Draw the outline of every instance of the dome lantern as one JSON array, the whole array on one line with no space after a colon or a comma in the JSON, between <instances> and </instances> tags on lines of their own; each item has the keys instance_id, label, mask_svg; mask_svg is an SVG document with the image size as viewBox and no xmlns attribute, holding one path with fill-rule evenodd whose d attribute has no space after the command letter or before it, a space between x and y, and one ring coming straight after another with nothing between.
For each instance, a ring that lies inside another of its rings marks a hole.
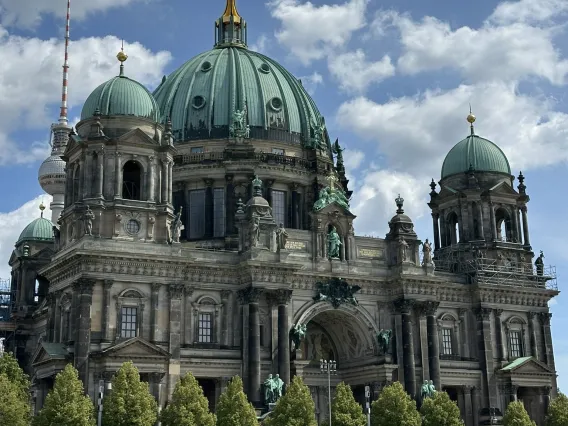
<instances>
[{"instance_id":1,"label":"dome lantern","mask_svg":"<svg viewBox=\"0 0 568 426\"><path fill-rule=\"evenodd\" d=\"M247 44L247 25L245 20L238 13L236 5L236 0L227 0L225 10L223 14L215 23L216 30L215 35L215 48L221 48L229 46L234 46L246 48Z\"/></svg>"}]
</instances>

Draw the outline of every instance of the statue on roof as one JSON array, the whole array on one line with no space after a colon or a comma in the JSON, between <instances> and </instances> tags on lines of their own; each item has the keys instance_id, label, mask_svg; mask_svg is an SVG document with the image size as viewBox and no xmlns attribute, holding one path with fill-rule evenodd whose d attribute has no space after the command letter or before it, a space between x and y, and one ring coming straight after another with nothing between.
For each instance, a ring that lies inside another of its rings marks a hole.
<instances>
[{"instance_id":1,"label":"statue on roof","mask_svg":"<svg viewBox=\"0 0 568 426\"><path fill-rule=\"evenodd\" d=\"M276 230L276 236L277 246L278 250L283 250L285 249L289 234L288 233L284 227L283 223L280 223L279 227Z\"/></svg>"},{"instance_id":2,"label":"statue on roof","mask_svg":"<svg viewBox=\"0 0 568 426\"><path fill-rule=\"evenodd\" d=\"M95 216L93 212L88 205L83 218L84 222L84 227L85 235L93 236L92 235L93 221L95 220Z\"/></svg>"},{"instance_id":3,"label":"statue on roof","mask_svg":"<svg viewBox=\"0 0 568 426\"><path fill-rule=\"evenodd\" d=\"M320 190L318 200L314 204L313 211L318 211L333 203L335 203L346 210L350 211L349 201L346 196L342 188L335 185L338 179L334 174L330 174L328 178L329 182L329 186L325 187Z\"/></svg>"},{"instance_id":4,"label":"statue on roof","mask_svg":"<svg viewBox=\"0 0 568 426\"><path fill-rule=\"evenodd\" d=\"M232 118L232 123L230 126L230 135L236 138L250 138L250 128L247 122L248 109L246 102L242 110L234 110Z\"/></svg>"},{"instance_id":5,"label":"statue on roof","mask_svg":"<svg viewBox=\"0 0 568 426\"><path fill-rule=\"evenodd\" d=\"M326 127L324 118L320 117L317 121L312 118L310 126L310 140L306 147L314 149L326 150L327 146L325 136Z\"/></svg>"},{"instance_id":6,"label":"statue on roof","mask_svg":"<svg viewBox=\"0 0 568 426\"><path fill-rule=\"evenodd\" d=\"M181 232L184 228L181 217L182 213L183 207L180 207L180 209L171 223L171 231L170 229L171 241L174 243L178 243L180 242Z\"/></svg>"},{"instance_id":7,"label":"statue on roof","mask_svg":"<svg viewBox=\"0 0 568 426\"><path fill-rule=\"evenodd\" d=\"M399 256L398 263L400 264L404 263L408 261L408 257L407 253L409 246L408 244L402 236L401 235L398 241L398 252Z\"/></svg>"},{"instance_id":8,"label":"statue on roof","mask_svg":"<svg viewBox=\"0 0 568 426\"><path fill-rule=\"evenodd\" d=\"M541 276L544 275L544 255L542 250L541 249L539 257L536 259L535 263L537 275Z\"/></svg>"},{"instance_id":9,"label":"statue on roof","mask_svg":"<svg viewBox=\"0 0 568 426\"><path fill-rule=\"evenodd\" d=\"M331 259L340 259L340 248L342 244L341 239L334 226L333 225L327 236L328 246L328 257L331 261Z\"/></svg>"},{"instance_id":10,"label":"statue on roof","mask_svg":"<svg viewBox=\"0 0 568 426\"><path fill-rule=\"evenodd\" d=\"M432 248L430 243L428 239L426 239L422 246L423 256L423 266L428 266L433 264L432 255Z\"/></svg>"}]
</instances>

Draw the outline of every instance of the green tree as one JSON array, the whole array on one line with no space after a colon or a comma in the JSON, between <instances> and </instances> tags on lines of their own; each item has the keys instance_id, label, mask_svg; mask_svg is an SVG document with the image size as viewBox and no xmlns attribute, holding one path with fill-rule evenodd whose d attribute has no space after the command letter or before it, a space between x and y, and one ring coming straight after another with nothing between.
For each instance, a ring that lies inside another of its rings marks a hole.
<instances>
[{"instance_id":1,"label":"green tree","mask_svg":"<svg viewBox=\"0 0 568 426\"><path fill-rule=\"evenodd\" d=\"M526 410L522 401L514 401L509 404L505 412L503 419L503 426L536 426L535 422L531 420Z\"/></svg>"},{"instance_id":2,"label":"green tree","mask_svg":"<svg viewBox=\"0 0 568 426\"><path fill-rule=\"evenodd\" d=\"M96 424L94 408L93 404L89 397L84 395L83 383L79 380L77 371L70 363L56 377L54 387L48 394L43 407L38 416L34 418L33 426L93 426Z\"/></svg>"},{"instance_id":3,"label":"green tree","mask_svg":"<svg viewBox=\"0 0 568 426\"><path fill-rule=\"evenodd\" d=\"M5 374L12 383L17 387L20 398L27 402L29 399L30 383L28 377L20 367L14 356L10 352L5 352L0 358L0 374Z\"/></svg>"},{"instance_id":4,"label":"green tree","mask_svg":"<svg viewBox=\"0 0 568 426\"><path fill-rule=\"evenodd\" d=\"M309 390L300 377L296 376L288 387L284 396L278 400L275 408L268 418L264 422L264 426L318 426L315 417L315 407Z\"/></svg>"},{"instance_id":5,"label":"green tree","mask_svg":"<svg viewBox=\"0 0 568 426\"><path fill-rule=\"evenodd\" d=\"M103 402L103 424L106 426L154 426L157 420L157 404L155 398L150 394L148 384L140 381L140 376L138 370L131 361L123 364L112 380L112 389Z\"/></svg>"},{"instance_id":6,"label":"green tree","mask_svg":"<svg viewBox=\"0 0 568 426\"><path fill-rule=\"evenodd\" d=\"M400 382L395 382L384 388L380 394L378 399L372 403L371 410L371 426L421 426L421 417L416 408L416 403L405 391Z\"/></svg>"},{"instance_id":7,"label":"green tree","mask_svg":"<svg viewBox=\"0 0 568 426\"><path fill-rule=\"evenodd\" d=\"M366 418L362 411L361 407L354 398L353 393L349 385L342 382L336 387L335 396L333 399L331 412L332 422L332 426L366 426L367 422Z\"/></svg>"},{"instance_id":8,"label":"green tree","mask_svg":"<svg viewBox=\"0 0 568 426\"><path fill-rule=\"evenodd\" d=\"M188 373L179 380L175 387L170 403L162 413L161 418L162 426L215 426L215 415L210 412L207 398L203 395L203 390L195 378L191 373Z\"/></svg>"},{"instance_id":9,"label":"green tree","mask_svg":"<svg viewBox=\"0 0 568 426\"><path fill-rule=\"evenodd\" d=\"M433 397L425 399L420 410L423 420L422 426L459 426L463 425L459 408L455 402L451 400L446 392L436 392Z\"/></svg>"},{"instance_id":10,"label":"green tree","mask_svg":"<svg viewBox=\"0 0 568 426\"><path fill-rule=\"evenodd\" d=\"M242 380L239 376L235 376L228 385L226 390L220 396L216 412L217 416L217 426L258 426L255 409L252 404L248 401L243 389L243 384Z\"/></svg>"},{"instance_id":11,"label":"green tree","mask_svg":"<svg viewBox=\"0 0 568 426\"><path fill-rule=\"evenodd\" d=\"M568 425L568 397L560 392L551 402L548 409L546 420L546 426L564 426Z\"/></svg>"},{"instance_id":12,"label":"green tree","mask_svg":"<svg viewBox=\"0 0 568 426\"><path fill-rule=\"evenodd\" d=\"M27 402L21 398L21 390L18 386L18 384L13 382L5 373L0 373L0 425L21 426L29 426L30 422L30 418L31 408Z\"/></svg>"}]
</instances>

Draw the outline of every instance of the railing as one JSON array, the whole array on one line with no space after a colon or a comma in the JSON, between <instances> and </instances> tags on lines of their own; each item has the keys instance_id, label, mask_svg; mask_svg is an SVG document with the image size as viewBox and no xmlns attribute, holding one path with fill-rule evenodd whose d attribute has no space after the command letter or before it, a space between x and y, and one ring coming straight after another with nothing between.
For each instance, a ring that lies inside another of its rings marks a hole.
<instances>
[{"instance_id":1,"label":"railing","mask_svg":"<svg viewBox=\"0 0 568 426\"><path fill-rule=\"evenodd\" d=\"M256 152L244 153L240 152L237 154L230 151L214 151L212 152L193 153L175 156L175 164L178 165L204 164L235 160L254 160L270 164L282 165L286 167L300 168L308 170L314 170L314 162L293 156L289 156L278 154Z\"/></svg>"}]
</instances>

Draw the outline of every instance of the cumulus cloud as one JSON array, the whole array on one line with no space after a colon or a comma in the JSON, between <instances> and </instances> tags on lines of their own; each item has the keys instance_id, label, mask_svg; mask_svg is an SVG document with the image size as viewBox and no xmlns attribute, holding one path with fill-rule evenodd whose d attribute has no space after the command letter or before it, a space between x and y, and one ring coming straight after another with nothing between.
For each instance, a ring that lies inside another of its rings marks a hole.
<instances>
[{"instance_id":1,"label":"cumulus cloud","mask_svg":"<svg viewBox=\"0 0 568 426\"><path fill-rule=\"evenodd\" d=\"M335 55L330 55L328 59L328 66L331 73L339 82L340 88L347 92L355 92L360 93L365 91L371 84L380 82L389 77L395 75L395 68L389 56L385 55L381 60L373 62L368 60L365 53L362 49L357 49L356 51L343 53Z\"/></svg>"},{"instance_id":2,"label":"cumulus cloud","mask_svg":"<svg viewBox=\"0 0 568 426\"><path fill-rule=\"evenodd\" d=\"M34 198L12 212L0 212L0 260L0 279L8 279L10 276L10 268L8 265L8 261L14 248L14 246L20 234L29 223L40 216L39 206L42 201L47 207L51 201L51 196L43 195ZM45 217L50 217L49 210L45 210Z\"/></svg>"},{"instance_id":3,"label":"cumulus cloud","mask_svg":"<svg viewBox=\"0 0 568 426\"><path fill-rule=\"evenodd\" d=\"M317 88L324 83L323 76L315 71L310 75L299 77L299 79L306 90L309 94L313 96Z\"/></svg>"},{"instance_id":4,"label":"cumulus cloud","mask_svg":"<svg viewBox=\"0 0 568 426\"><path fill-rule=\"evenodd\" d=\"M67 2L64 0L0 0L0 22L2 25L23 27L24 28L31 28L37 25L41 20L42 14L50 14L63 19L66 15L66 10ZM123 7L135 2L146 1L151 0L73 0L72 5L72 11L73 19L81 20L90 14L105 11L109 9Z\"/></svg>"},{"instance_id":5,"label":"cumulus cloud","mask_svg":"<svg viewBox=\"0 0 568 426\"><path fill-rule=\"evenodd\" d=\"M487 21L503 25L519 22L534 24L546 23L568 14L568 3L564 0L521 0L517 1L506 1L499 4Z\"/></svg>"},{"instance_id":6,"label":"cumulus cloud","mask_svg":"<svg viewBox=\"0 0 568 426\"><path fill-rule=\"evenodd\" d=\"M61 69L63 57L63 41L54 39L44 40L37 38L28 38L11 35L4 28L0 27L0 57L11 59L0 62L0 94L0 165L15 161L22 163L34 161L47 150L46 144L37 147L28 152L29 146L18 146L10 137L10 133L23 127L48 130L49 123L58 118L48 114L51 106L60 103L61 83ZM84 38L71 43L69 102L70 106L80 105L97 85L118 74L118 63L115 56L122 42L118 38L111 36L101 38ZM125 43L125 49L130 56L126 65L126 74L146 85L154 85L158 82L171 58L170 52L153 52L138 43Z\"/></svg>"},{"instance_id":7,"label":"cumulus cloud","mask_svg":"<svg viewBox=\"0 0 568 426\"><path fill-rule=\"evenodd\" d=\"M349 41L355 31L359 30L365 26L365 12L369 0L350 0L340 5L325 5L317 6L310 2L301 3L297 0L275 0L270 3L272 16L281 22L281 28L276 33L277 40L305 65L309 65L312 61L324 58L334 49L343 48Z\"/></svg>"}]
</instances>

